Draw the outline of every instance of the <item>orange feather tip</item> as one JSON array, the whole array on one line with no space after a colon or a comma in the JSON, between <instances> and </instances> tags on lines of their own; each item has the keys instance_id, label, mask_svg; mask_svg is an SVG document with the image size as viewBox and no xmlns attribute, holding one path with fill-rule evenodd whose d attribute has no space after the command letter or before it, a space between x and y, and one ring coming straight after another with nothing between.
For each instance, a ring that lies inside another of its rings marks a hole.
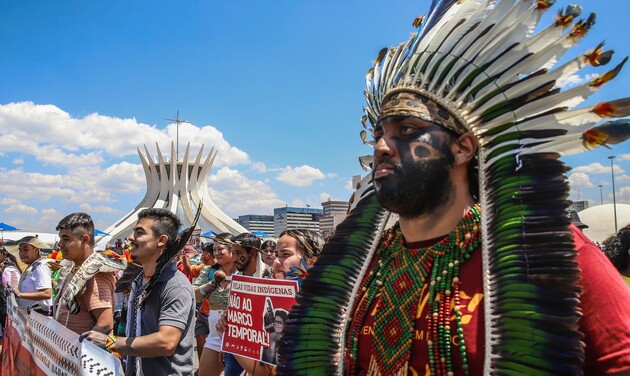
<instances>
[{"instance_id":1,"label":"orange feather tip","mask_svg":"<svg viewBox=\"0 0 630 376\"><path fill-rule=\"evenodd\" d=\"M604 42L601 42L596 48L586 53L584 56L586 62L595 67L601 66L605 65L610 62L611 59L614 52L613 50L603 51Z\"/></svg>"},{"instance_id":2,"label":"orange feather tip","mask_svg":"<svg viewBox=\"0 0 630 376\"><path fill-rule=\"evenodd\" d=\"M420 16L415 18L412 23L412 26L416 28L420 27L425 16L423 15Z\"/></svg>"},{"instance_id":3,"label":"orange feather tip","mask_svg":"<svg viewBox=\"0 0 630 376\"><path fill-rule=\"evenodd\" d=\"M609 102L601 102L595 105L591 111L601 118L606 118L619 117L630 116L630 97L621 99Z\"/></svg>"},{"instance_id":4,"label":"orange feather tip","mask_svg":"<svg viewBox=\"0 0 630 376\"><path fill-rule=\"evenodd\" d=\"M599 146L606 146L605 144L609 137L608 133L595 129L591 129L586 131L582 135L582 140L583 146L590 150Z\"/></svg>"},{"instance_id":5,"label":"orange feather tip","mask_svg":"<svg viewBox=\"0 0 630 376\"><path fill-rule=\"evenodd\" d=\"M593 87L601 87L601 86L615 78L621 70L628 59L626 56L620 64L619 64L613 69L596 78L591 82L590 86Z\"/></svg>"},{"instance_id":6,"label":"orange feather tip","mask_svg":"<svg viewBox=\"0 0 630 376\"><path fill-rule=\"evenodd\" d=\"M580 16L582 9L579 5L571 4L564 9L560 9L554 18L555 20L555 26L565 28L569 26L576 18ZM537 6L538 10L540 8ZM553 5L553 3L550 5L549 6Z\"/></svg>"},{"instance_id":7,"label":"orange feather tip","mask_svg":"<svg viewBox=\"0 0 630 376\"><path fill-rule=\"evenodd\" d=\"M542 11L549 9L555 2L555 0L537 0L536 5L536 9L539 10L544 10Z\"/></svg>"}]
</instances>

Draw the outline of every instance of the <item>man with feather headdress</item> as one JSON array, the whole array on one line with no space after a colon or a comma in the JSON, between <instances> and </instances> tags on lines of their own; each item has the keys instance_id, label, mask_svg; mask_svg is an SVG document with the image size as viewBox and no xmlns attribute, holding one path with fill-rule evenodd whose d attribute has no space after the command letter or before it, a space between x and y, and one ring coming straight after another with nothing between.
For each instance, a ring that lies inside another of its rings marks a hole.
<instances>
[{"instance_id":1,"label":"man with feather headdress","mask_svg":"<svg viewBox=\"0 0 630 376\"><path fill-rule=\"evenodd\" d=\"M285 375L329 374L370 375L594 374L630 373L630 293L600 250L569 222L566 212L569 204L564 165L558 157L608 143L617 144L630 136L624 120L594 127L602 118L630 116L630 102L627 98L580 108L573 108L618 74L625 61L591 82L562 92L557 83L587 65L599 66L610 62L612 53L599 46L552 70L559 57L582 37L594 23L594 14L573 24L582 10L574 4L559 12L553 25L532 36L541 15L553 2L546 0L433 0L429 14L420 22L420 31L400 46L382 50L367 76L363 141L374 147L371 182L358 193L356 206L331 238L304 283L281 344L279 373ZM390 212L401 218L392 228L385 229ZM340 340L334 334L340 326L345 330ZM591 137L601 133L615 137Z\"/></svg>"},{"instance_id":2,"label":"man with feather headdress","mask_svg":"<svg viewBox=\"0 0 630 376\"><path fill-rule=\"evenodd\" d=\"M142 270L132 283L126 330L127 337L118 337L111 335L105 335L92 331L84 333L83 337L108 350L126 356L126 375L191 375L193 371L194 345L194 323L195 301L192 286L184 274L178 271L174 259L181 242L177 231L182 224L175 214L165 209L148 208L140 212L132 233L128 239L131 247L131 255L133 262L142 265Z\"/></svg>"}]
</instances>

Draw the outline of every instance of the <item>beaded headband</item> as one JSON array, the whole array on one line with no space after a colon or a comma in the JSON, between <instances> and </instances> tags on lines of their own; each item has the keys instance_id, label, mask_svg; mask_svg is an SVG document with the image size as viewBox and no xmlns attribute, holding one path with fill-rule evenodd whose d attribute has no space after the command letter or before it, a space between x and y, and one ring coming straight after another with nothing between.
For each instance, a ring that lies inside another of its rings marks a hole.
<instances>
[{"instance_id":1,"label":"beaded headband","mask_svg":"<svg viewBox=\"0 0 630 376\"><path fill-rule=\"evenodd\" d=\"M399 116L407 116L416 117L431 123L437 124L457 134L461 134L467 131L457 120L454 116L449 113L445 108L418 92L406 89L393 90L387 94L383 101L377 124L387 118Z\"/></svg>"}]
</instances>

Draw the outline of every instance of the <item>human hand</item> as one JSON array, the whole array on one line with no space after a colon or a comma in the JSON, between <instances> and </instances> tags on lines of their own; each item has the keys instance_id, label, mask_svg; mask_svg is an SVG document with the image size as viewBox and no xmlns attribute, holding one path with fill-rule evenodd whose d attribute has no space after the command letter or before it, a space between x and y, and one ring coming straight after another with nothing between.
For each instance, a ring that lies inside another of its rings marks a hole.
<instances>
[{"instance_id":1,"label":"human hand","mask_svg":"<svg viewBox=\"0 0 630 376\"><path fill-rule=\"evenodd\" d=\"M217 322L216 326L215 327L217 331L221 336L226 329L227 325L227 311L224 311Z\"/></svg>"},{"instance_id":2,"label":"human hand","mask_svg":"<svg viewBox=\"0 0 630 376\"><path fill-rule=\"evenodd\" d=\"M21 298L21 294L19 290L17 290L19 289L15 287L11 289L11 291L16 297L16 298L20 299Z\"/></svg>"},{"instance_id":3,"label":"human hand","mask_svg":"<svg viewBox=\"0 0 630 376\"><path fill-rule=\"evenodd\" d=\"M106 349L106 347L108 335L92 330L89 331L84 333L80 335L79 340L82 341L86 339L93 343L99 347Z\"/></svg>"}]
</instances>

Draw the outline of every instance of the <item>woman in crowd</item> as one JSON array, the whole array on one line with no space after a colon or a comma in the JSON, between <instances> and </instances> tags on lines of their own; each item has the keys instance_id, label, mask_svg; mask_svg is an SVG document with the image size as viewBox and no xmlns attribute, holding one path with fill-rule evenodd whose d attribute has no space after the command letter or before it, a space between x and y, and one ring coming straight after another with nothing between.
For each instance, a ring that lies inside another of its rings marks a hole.
<instances>
[{"instance_id":1,"label":"woman in crowd","mask_svg":"<svg viewBox=\"0 0 630 376\"><path fill-rule=\"evenodd\" d=\"M218 284L213 280L195 289L195 295L198 302L207 297L210 303L210 308L208 316L209 332L201 356L199 366L199 376L219 376L223 370L224 366L221 360L221 334L217 332L216 325L223 312L227 309L230 287L231 275L236 273L231 247L234 237L228 233L223 233L216 236L214 240L214 256L219 269L214 273L218 274L221 270L227 278Z\"/></svg>"},{"instance_id":2,"label":"woman in crowd","mask_svg":"<svg viewBox=\"0 0 630 376\"><path fill-rule=\"evenodd\" d=\"M281 233L276 246L276 253L277 257L274 263L274 270L275 278L297 280L299 285L303 277L306 277L308 269L315 263L324 245L324 239L319 233L311 230L301 229L291 229ZM248 374L256 376L265 376L271 374L275 374L275 367L270 365L247 358L236 356L237 360ZM277 357L274 350L274 354L265 354L270 359L276 359ZM223 320L219 326L219 329L224 329L225 323ZM284 317L278 317L278 326L283 325L284 319L280 325L280 320ZM275 343L270 346L276 348Z\"/></svg>"},{"instance_id":3,"label":"woman in crowd","mask_svg":"<svg viewBox=\"0 0 630 376\"><path fill-rule=\"evenodd\" d=\"M6 320L6 292L11 291L12 286L17 286L22 272L18 264L16 257L7 251L3 246L0 250L0 268L2 271L2 285L0 289L0 337L2 337L4 333L4 324Z\"/></svg>"},{"instance_id":4,"label":"woman in crowd","mask_svg":"<svg viewBox=\"0 0 630 376\"><path fill-rule=\"evenodd\" d=\"M22 272L18 264L17 258L13 254L9 253L7 249L4 247L0 249L0 262L3 266L2 277L2 284L5 289L8 289L12 287L17 286Z\"/></svg>"}]
</instances>

